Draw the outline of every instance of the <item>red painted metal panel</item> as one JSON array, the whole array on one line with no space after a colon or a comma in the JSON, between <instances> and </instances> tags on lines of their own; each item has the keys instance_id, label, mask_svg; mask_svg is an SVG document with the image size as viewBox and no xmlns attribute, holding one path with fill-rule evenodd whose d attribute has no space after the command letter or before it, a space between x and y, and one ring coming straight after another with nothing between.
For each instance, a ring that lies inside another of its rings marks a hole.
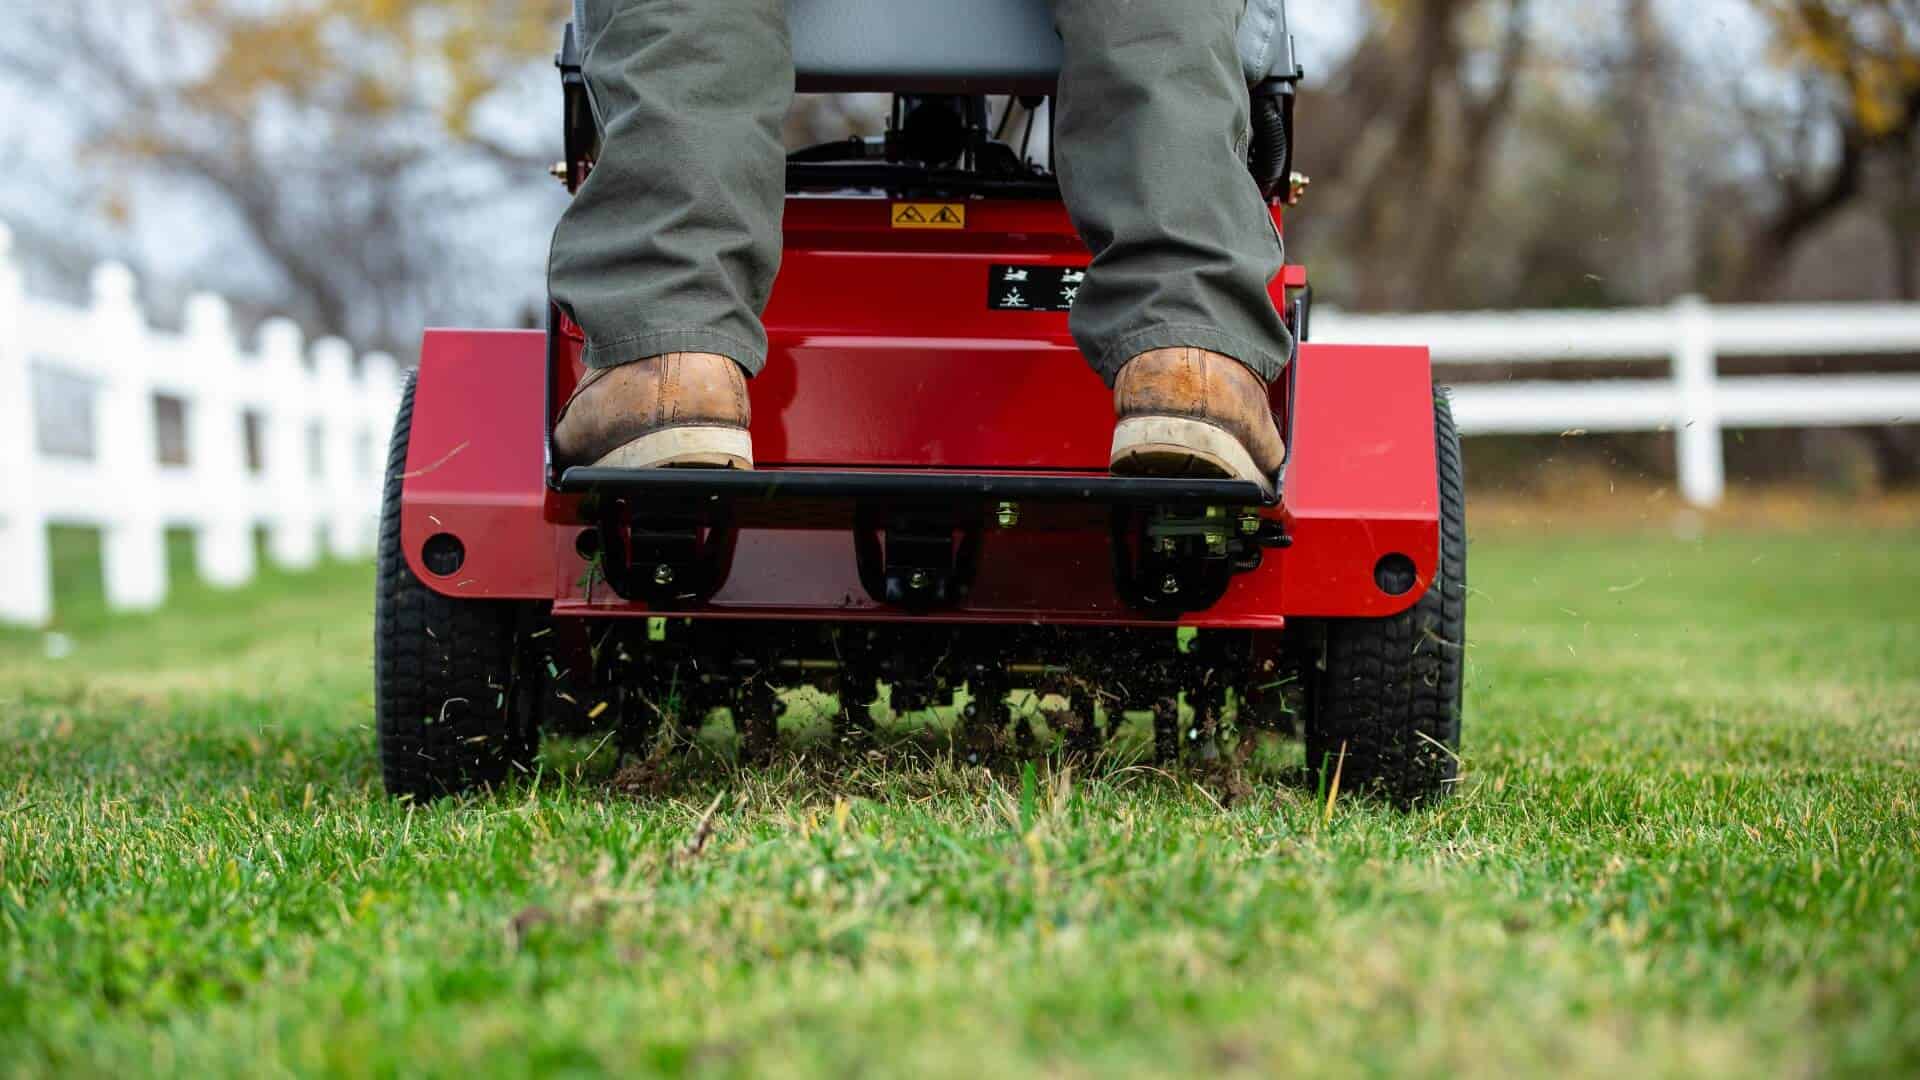
<instances>
[{"instance_id":1,"label":"red painted metal panel","mask_svg":"<svg viewBox=\"0 0 1920 1080\"><path fill-rule=\"evenodd\" d=\"M428 585L451 596L481 598L548 598L552 596L552 527L545 521L543 467L545 353L544 336L538 332L432 331L425 336L421 353L402 502L402 544L412 570ZM457 572L442 579L427 572L420 560L421 546L438 532L452 533L465 544L466 560Z\"/></svg>"},{"instance_id":2,"label":"red painted metal panel","mask_svg":"<svg viewBox=\"0 0 1920 1080\"><path fill-rule=\"evenodd\" d=\"M1432 384L1428 351L1422 347L1320 346L1304 345L1295 375L1297 396L1284 494L1284 513L1295 542L1281 562L1280 591L1285 612L1298 616L1384 615L1409 607L1431 582L1438 558L1438 492ZM1413 559L1419 579L1415 589L1401 598L1387 597L1374 586L1374 567L1380 557L1397 551Z\"/></svg>"},{"instance_id":3,"label":"red painted metal panel","mask_svg":"<svg viewBox=\"0 0 1920 1080\"><path fill-rule=\"evenodd\" d=\"M1113 422L1111 396L1072 347L1064 314L988 310L987 269L996 262L1080 265L1086 257L1060 207L1045 203L974 203L964 234L891 230L885 201L793 199L788 210L788 257L767 318L773 349L767 371L752 383L756 453L763 468L839 466L1102 471ZM1277 630L1288 616L1383 615L1402 609L1419 593L1388 597L1374 585L1373 564L1396 550L1413 558L1423 584L1432 574L1438 538L1430 378L1424 349L1308 346L1303 351L1283 517L1297 540L1291 549L1269 551L1260 570L1239 577L1216 607L1183 620L1192 625ZM584 587L586 565L574 551L577 501L548 493L541 478L545 342L542 334L434 331L425 339L403 511L403 541L416 574L448 595L553 600L557 613L602 616L661 614ZM1103 510L1072 507L1024 514L1022 527L985 535L975 584L963 608L937 616L942 621L1140 623L1115 595ZM727 587L695 615L707 617L915 619L873 602L859 584L851 535L831 518L743 530ZM467 564L444 580L425 573L417 552L440 530L462 537ZM560 401L578 376L577 343L571 342L552 389ZM1276 302L1293 278L1274 282Z\"/></svg>"},{"instance_id":4,"label":"red painted metal panel","mask_svg":"<svg viewBox=\"0 0 1920 1080\"><path fill-rule=\"evenodd\" d=\"M942 341L890 336L799 337L785 332L776 337L768 368L751 383L756 456L767 465L853 463L885 466L950 468L1105 469L1114 420L1111 394L1070 344L975 337Z\"/></svg>"}]
</instances>

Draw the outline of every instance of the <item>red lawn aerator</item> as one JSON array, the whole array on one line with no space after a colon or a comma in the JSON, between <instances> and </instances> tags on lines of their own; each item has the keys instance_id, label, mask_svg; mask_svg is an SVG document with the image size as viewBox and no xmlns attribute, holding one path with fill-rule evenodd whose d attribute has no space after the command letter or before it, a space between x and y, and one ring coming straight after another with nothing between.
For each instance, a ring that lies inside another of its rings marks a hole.
<instances>
[{"instance_id":1,"label":"red lawn aerator","mask_svg":"<svg viewBox=\"0 0 1920 1080\"><path fill-rule=\"evenodd\" d=\"M787 690L814 686L838 698L837 740L867 745L881 686L895 715L966 699L954 737L961 754L1094 752L1130 714L1152 714L1150 752L1163 762L1212 751L1222 722L1304 736L1310 768L1406 802L1442 794L1455 776L1463 668L1464 512L1459 442L1423 348L1303 345L1271 397L1291 454L1273 501L1247 482L1109 476L1112 398L1069 338L1067 310L1088 259L1048 174L995 137L986 96L898 93L888 136L798 151L790 163L784 266L767 312L771 362L751 386L756 471L554 468L552 418L581 375L581 333L556 311L549 332L429 331L393 431L380 541L376 628L378 737L388 790L423 798L498 782L531 761L543 728L616 727L626 747L643 753L729 709L744 759L772 754ZM1283 219L1296 69L1288 50L1278 74L1257 85L1253 168ZM594 160L595 134L570 29L562 52L569 188L577 187ZM1303 268L1289 267L1271 292L1305 340L1311 300ZM1007 706L1030 692L1057 707L1043 719ZM802 89L848 83L811 75L798 26ZM1022 82L1029 124L1049 86Z\"/></svg>"}]
</instances>

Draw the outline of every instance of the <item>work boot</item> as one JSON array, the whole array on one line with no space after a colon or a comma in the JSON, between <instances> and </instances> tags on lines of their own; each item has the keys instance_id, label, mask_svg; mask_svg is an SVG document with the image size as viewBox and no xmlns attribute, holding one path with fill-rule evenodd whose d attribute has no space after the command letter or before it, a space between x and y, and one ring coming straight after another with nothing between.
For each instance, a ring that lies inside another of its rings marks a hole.
<instances>
[{"instance_id":1,"label":"work boot","mask_svg":"<svg viewBox=\"0 0 1920 1080\"><path fill-rule=\"evenodd\" d=\"M635 469L665 467L753 468L748 394L743 370L728 357L704 353L668 353L614 367L590 369L561 411L554 428L554 450L559 464Z\"/></svg>"},{"instance_id":2,"label":"work boot","mask_svg":"<svg viewBox=\"0 0 1920 1080\"><path fill-rule=\"evenodd\" d=\"M1270 497L1286 452L1269 404L1266 385L1250 369L1232 358L1194 347L1151 349L1124 364L1115 382L1115 406L1119 418L1109 461L1115 474L1223 478L1255 482Z\"/></svg>"}]
</instances>

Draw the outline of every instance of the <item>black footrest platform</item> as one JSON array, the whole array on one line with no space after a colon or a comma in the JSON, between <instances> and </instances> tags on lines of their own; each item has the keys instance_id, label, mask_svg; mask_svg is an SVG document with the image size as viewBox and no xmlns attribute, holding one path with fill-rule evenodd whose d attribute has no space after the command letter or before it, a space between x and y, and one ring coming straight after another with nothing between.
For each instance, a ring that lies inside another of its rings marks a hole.
<instances>
[{"instance_id":1,"label":"black footrest platform","mask_svg":"<svg viewBox=\"0 0 1920 1080\"><path fill-rule=\"evenodd\" d=\"M1119 477L1096 473L964 472L922 470L704 469L634 469L571 467L562 474L558 487L565 494L595 494L620 498L717 498L735 501L787 499L835 500L1002 501L1040 503L1081 503L1142 506L1215 506L1262 507L1276 504L1253 483L1233 480L1153 477Z\"/></svg>"}]
</instances>

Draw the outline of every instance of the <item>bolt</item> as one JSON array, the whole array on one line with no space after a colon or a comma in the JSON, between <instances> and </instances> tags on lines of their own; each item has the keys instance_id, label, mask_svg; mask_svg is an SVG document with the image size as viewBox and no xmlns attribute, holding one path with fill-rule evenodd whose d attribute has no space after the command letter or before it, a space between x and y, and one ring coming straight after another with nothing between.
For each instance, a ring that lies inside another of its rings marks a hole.
<instances>
[{"instance_id":1,"label":"bolt","mask_svg":"<svg viewBox=\"0 0 1920 1080\"><path fill-rule=\"evenodd\" d=\"M567 161L563 160L554 163L548 168L549 175L556 179L564 182L568 179L569 173L569 165Z\"/></svg>"},{"instance_id":2,"label":"bolt","mask_svg":"<svg viewBox=\"0 0 1920 1080\"><path fill-rule=\"evenodd\" d=\"M1010 502L1003 502L998 505L996 516L997 524L1002 528L1011 528L1018 524L1019 513L1017 504Z\"/></svg>"},{"instance_id":3,"label":"bolt","mask_svg":"<svg viewBox=\"0 0 1920 1080\"><path fill-rule=\"evenodd\" d=\"M916 591L926 590L930 582L928 574L924 571L917 570L912 572L909 579L909 587Z\"/></svg>"},{"instance_id":4,"label":"bolt","mask_svg":"<svg viewBox=\"0 0 1920 1080\"><path fill-rule=\"evenodd\" d=\"M1209 554L1217 556L1225 555L1227 551L1227 539L1224 534L1216 533L1210 533L1205 536Z\"/></svg>"},{"instance_id":5,"label":"bolt","mask_svg":"<svg viewBox=\"0 0 1920 1080\"><path fill-rule=\"evenodd\" d=\"M1245 535L1253 535L1258 533L1261 523L1260 517L1256 514L1247 514L1241 517L1239 524L1240 532Z\"/></svg>"},{"instance_id":6,"label":"bolt","mask_svg":"<svg viewBox=\"0 0 1920 1080\"><path fill-rule=\"evenodd\" d=\"M1171 554L1176 550L1176 541L1174 537L1161 537L1157 542L1156 547L1159 552Z\"/></svg>"},{"instance_id":7,"label":"bolt","mask_svg":"<svg viewBox=\"0 0 1920 1080\"><path fill-rule=\"evenodd\" d=\"M1181 586L1179 579L1173 575L1168 575L1164 579L1161 585L1161 589L1164 594L1170 595L1179 593Z\"/></svg>"},{"instance_id":8,"label":"bolt","mask_svg":"<svg viewBox=\"0 0 1920 1080\"><path fill-rule=\"evenodd\" d=\"M669 585L674 581L675 573L671 565L663 563L657 566L654 572L653 579L657 585L665 586Z\"/></svg>"}]
</instances>

